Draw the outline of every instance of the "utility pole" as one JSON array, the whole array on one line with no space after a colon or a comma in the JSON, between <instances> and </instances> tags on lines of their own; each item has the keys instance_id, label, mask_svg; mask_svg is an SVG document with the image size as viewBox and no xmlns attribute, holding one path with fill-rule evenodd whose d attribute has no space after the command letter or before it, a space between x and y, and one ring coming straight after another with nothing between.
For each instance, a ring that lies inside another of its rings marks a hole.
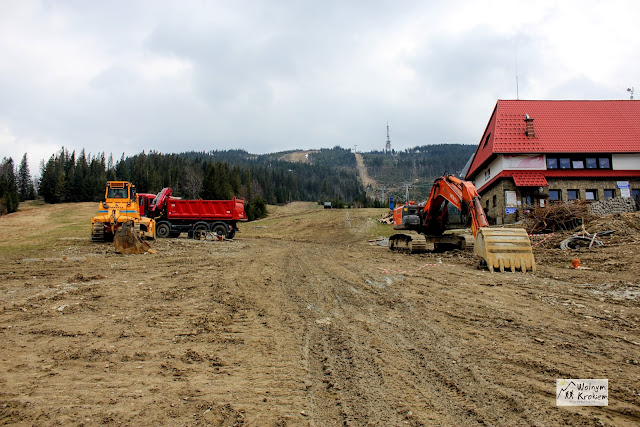
<instances>
[{"instance_id":1,"label":"utility pole","mask_svg":"<svg viewBox=\"0 0 640 427\"><path fill-rule=\"evenodd\" d=\"M381 200L384 205L385 199L384 195L385 193L386 187L384 186L382 186L381 189L382 193Z\"/></svg>"},{"instance_id":2,"label":"utility pole","mask_svg":"<svg viewBox=\"0 0 640 427\"><path fill-rule=\"evenodd\" d=\"M405 188L405 203L409 203L409 189L411 186L411 184L404 184Z\"/></svg>"},{"instance_id":3,"label":"utility pole","mask_svg":"<svg viewBox=\"0 0 640 427\"><path fill-rule=\"evenodd\" d=\"M357 145L354 145L354 154L357 153Z\"/></svg>"}]
</instances>

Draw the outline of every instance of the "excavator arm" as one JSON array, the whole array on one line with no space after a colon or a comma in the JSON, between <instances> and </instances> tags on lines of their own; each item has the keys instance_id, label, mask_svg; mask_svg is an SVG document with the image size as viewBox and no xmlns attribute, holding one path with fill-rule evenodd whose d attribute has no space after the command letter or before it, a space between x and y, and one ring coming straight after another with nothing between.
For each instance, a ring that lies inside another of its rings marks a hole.
<instances>
[{"instance_id":1,"label":"excavator arm","mask_svg":"<svg viewBox=\"0 0 640 427\"><path fill-rule=\"evenodd\" d=\"M461 180L451 175L446 175L435 180L428 199L425 203L423 211L425 228L425 232L429 234L442 234L446 229L446 220L447 208L448 202L454 206L469 217L471 228L475 239L479 227L488 227L489 225L480 203L480 197L472 183Z\"/></svg>"},{"instance_id":2,"label":"excavator arm","mask_svg":"<svg viewBox=\"0 0 640 427\"><path fill-rule=\"evenodd\" d=\"M421 205L412 204L398 207L394 213L394 229L403 230L414 230L434 242L442 241L442 236L447 227L447 206L451 204L460 210L467 218L475 240L474 253L482 258L491 272L497 269L503 272L507 269L513 271L520 270L524 272L528 270L535 271L535 262L530 241L526 230L519 228L490 228L475 186L470 182L462 180L451 175L445 175L435 180L428 199ZM421 248L425 246L419 238L414 242L411 236L396 234L390 238L390 249L408 247L411 251L413 246ZM402 215L413 211L416 215Z\"/></svg>"}]
</instances>

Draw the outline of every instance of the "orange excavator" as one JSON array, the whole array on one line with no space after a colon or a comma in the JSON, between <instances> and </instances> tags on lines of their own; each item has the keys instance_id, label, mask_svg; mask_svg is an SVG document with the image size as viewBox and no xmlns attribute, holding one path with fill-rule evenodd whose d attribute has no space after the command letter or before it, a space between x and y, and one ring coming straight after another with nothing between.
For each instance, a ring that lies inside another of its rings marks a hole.
<instances>
[{"instance_id":1,"label":"orange excavator","mask_svg":"<svg viewBox=\"0 0 640 427\"><path fill-rule=\"evenodd\" d=\"M394 230L415 230L419 235L396 234L389 237L389 247L393 250L407 250L413 253L426 251L428 243L432 245L434 250L465 249L466 242L463 236L443 233L447 230L449 203L459 209L472 231L474 238L474 253L480 256L491 272L497 269L503 272L507 270L535 271L535 262L529 237L524 228L500 228L490 227L480 201L480 197L472 183L458 178L452 175L445 174L435 180L428 199L419 205L413 202L395 208L393 226Z\"/></svg>"}]
</instances>

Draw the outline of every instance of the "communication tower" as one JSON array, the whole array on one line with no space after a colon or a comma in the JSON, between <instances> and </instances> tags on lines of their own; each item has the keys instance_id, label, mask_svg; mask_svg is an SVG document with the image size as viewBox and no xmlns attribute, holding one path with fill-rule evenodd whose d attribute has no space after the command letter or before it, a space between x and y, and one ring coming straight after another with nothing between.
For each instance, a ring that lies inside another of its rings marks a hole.
<instances>
[{"instance_id":1,"label":"communication tower","mask_svg":"<svg viewBox=\"0 0 640 427\"><path fill-rule=\"evenodd\" d=\"M391 153L391 143L389 135L389 126L387 121L387 136L386 140L385 153Z\"/></svg>"}]
</instances>

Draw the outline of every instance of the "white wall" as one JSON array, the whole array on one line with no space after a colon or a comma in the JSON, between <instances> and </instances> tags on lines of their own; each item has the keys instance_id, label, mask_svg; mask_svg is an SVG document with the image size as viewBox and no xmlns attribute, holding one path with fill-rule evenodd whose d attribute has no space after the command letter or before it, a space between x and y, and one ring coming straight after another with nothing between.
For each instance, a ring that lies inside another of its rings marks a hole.
<instances>
[{"instance_id":1,"label":"white wall","mask_svg":"<svg viewBox=\"0 0 640 427\"><path fill-rule=\"evenodd\" d=\"M473 182L477 190L488 182L494 177L504 170L503 163L503 156L499 155L487 168L482 169Z\"/></svg>"},{"instance_id":2,"label":"white wall","mask_svg":"<svg viewBox=\"0 0 640 427\"><path fill-rule=\"evenodd\" d=\"M475 188L480 188L501 172L504 170L546 170L546 159L544 155L540 154L531 154L527 155L500 155L486 168L481 170L479 174L474 181Z\"/></svg>"},{"instance_id":3,"label":"white wall","mask_svg":"<svg viewBox=\"0 0 640 427\"><path fill-rule=\"evenodd\" d=\"M640 170L640 153L633 154L612 154L612 170Z\"/></svg>"}]
</instances>

